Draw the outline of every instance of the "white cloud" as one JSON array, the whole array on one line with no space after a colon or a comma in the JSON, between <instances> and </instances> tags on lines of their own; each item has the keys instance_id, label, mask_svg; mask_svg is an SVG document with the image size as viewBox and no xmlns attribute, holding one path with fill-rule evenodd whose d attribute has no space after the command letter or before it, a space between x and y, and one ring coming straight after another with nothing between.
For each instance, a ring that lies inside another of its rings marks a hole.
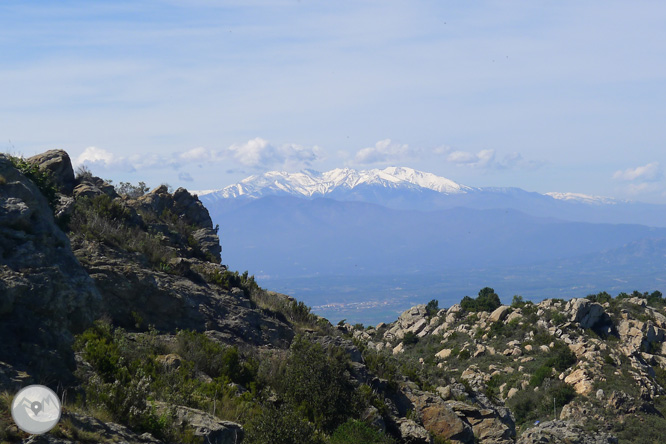
<instances>
[{"instance_id":1,"label":"white cloud","mask_svg":"<svg viewBox=\"0 0 666 444\"><path fill-rule=\"evenodd\" d=\"M495 150L491 149L482 150L477 153L457 150L455 152L445 148L440 148L433 151L436 154L446 155L446 161L461 166L483 169L534 169L540 166L541 162L525 160L521 154L516 152L505 155L502 159L497 159Z\"/></svg>"},{"instance_id":2,"label":"white cloud","mask_svg":"<svg viewBox=\"0 0 666 444\"><path fill-rule=\"evenodd\" d=\"M355 162L361 164L384 163L390 163L412 158L416 156L417 150L410 148L408 145L404 144L393 143L390 139L384 139L376 143L374 147L370 147L364 148L358 151L355 156Z\"/></svg>"},{"instance_id":3,"label":"white cloud","mask_svg":"<svg viewBox=\"0 0 666 444\"><path fill-rule=\"evenodd\" d=\"M121 156L118 156L104 149L92 146L87 148L78 156L74 159L73 163L75 167L83 165L96 167L105 169L106 170L121 170L129 172L135 171L135 168L129 160Z\"/></svg>"},{"instance_id":4,"label":"white cloud","mask_svg":"<svg viewBox=\"0 0 666 444\"><path fill-rule=\"evenodd\" d=\"M454 151L449 153L446 158L447 161L454 164L467 166L475 168L490 168L494 167L499 168L503 166L499 163L495 162L495 151L491 149L480 151L476 154L464 151Z\"/></svg>"},{"instance_id":5,"label":"white cloud","mask_svg":"<svg viewBox=\"0 0 666 444\"><path fill-rule=\"evenodd\" d=\"M653 162L646 165L633 168L629 168L623 171L621 170L616 171L613 175L613 179L625 181L634 181L638 180L646 182L652 182L657 181L663 177L663 172L658 162Z\"/></svg>"},{"instance_id":6,"label":"white cloud","mask_svg":"<svg viewBox=\"0 0 666 444\"><path fill-rule=\"evenodd\" d=\"M178 157L182 160L186 162L194 162L213 161L218 157L215 151L207 148L201 147L197 147L181 153Z\"/></svg>"},{"instance_id":7,"label":"white cloud","mask_svg":"<svg viewBox=\"0 0 666 444\"><path fill-rule=\"evenodd\" d=\"M223 149L213 149L202 147L197 147L178 153L167 154L153 153L137 154L126 157L117 155L109 151L95 147L89 147L72 162L76 166L85 164L92 167L108 170L120 170L128 172L145 169L162 169L167 168L178 169L187 164L206 164L223 162L227 163L234 162L241 167L248 167L254 169L300 169L311 166L313 162L323 159L323 151L319 146L307 147L295 144L284 144L276 146L261 138L255 138L241 144L235 144ZM181 180L191 180L191 176L186 173L181 173Z\"/></svg>"},{"instance_id":8,"label":"white cloud","mask_svg":"<svg viewBox=\"0 0 666 444\"><path fill-rule=\"evenodd\" d=\"M307 147L295 144L285 144L277 146L271 144L266 140L258 137L241 144L236 144L232 145L221 153L223 157L231 157L243 166L259 169L272 168L278 167L288 169L306 167L323 158L323 151L319 146Z\"/></svg>"}]
</instances>

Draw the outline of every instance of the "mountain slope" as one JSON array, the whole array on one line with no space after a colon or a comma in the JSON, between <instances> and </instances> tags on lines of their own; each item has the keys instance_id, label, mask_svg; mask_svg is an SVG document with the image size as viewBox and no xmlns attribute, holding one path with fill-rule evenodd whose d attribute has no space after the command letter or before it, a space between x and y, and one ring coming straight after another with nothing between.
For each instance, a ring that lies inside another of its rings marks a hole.
<instances>
[{"instance_id":1,"label":"mountain slope","mask_svg":"<svg viewBox=\"0 0 666 444\"><path fill-rule=\"evenodd\" d=\"M579 256L619 247L636 240L666 236L666 230L635 225L590 224L532 217L514 210L479 210L460 208L427 212L393 210L377 205L360 202L341 202L329 199L306 200L297 198L272 196L254 200L242 206L221 211L214 207L210 210L212 218L222 224L226 261L241 268L250 267L258 273L286 277L314 275L352 274L425 273L445 269L455 269L526 265Z\"/></svg>"}]
</instances>

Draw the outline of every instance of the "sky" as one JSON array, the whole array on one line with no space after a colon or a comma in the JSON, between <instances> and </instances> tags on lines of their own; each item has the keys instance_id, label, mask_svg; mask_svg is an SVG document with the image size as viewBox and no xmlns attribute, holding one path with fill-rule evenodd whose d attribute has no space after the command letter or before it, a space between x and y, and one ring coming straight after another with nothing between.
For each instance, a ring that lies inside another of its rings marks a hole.
<instances>
[{"instance_id":1,"label":"sky","mask_svg":"<svg viewBox=\"0 0 666 444\"><path fill-rule=\"evenodd\" d=\"M0 2L0 151L28 156L54 148L67 150L76 166L85 165L102 178L157 186L162 183L194 190L217 189L269 170L297 171L306 168L322 171L345 167L361 169L406 166L433 173L470 186L513 186L537 192L572 192L666 204L666 3L658 1L400 1L396 0L312 1L307 0L243 1L7 1Z\"/></svg>"}]
</instances>

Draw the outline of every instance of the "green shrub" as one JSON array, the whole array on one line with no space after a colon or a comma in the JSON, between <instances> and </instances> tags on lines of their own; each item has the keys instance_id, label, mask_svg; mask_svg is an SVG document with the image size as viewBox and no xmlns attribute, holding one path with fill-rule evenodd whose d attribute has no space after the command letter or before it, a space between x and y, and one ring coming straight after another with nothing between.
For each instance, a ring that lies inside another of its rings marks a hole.
<instances>
[{"instance_id":1,"label":"green shrub","mask_svg":"<svg viewBox=\"0 0 666 444\"><path fill-rule=\"evenodd\" d=\"M570 386L558 380L546 380L539 391L529 390L521 390L514 396L507 400L506 404L514 414L516 420L516 424L519 425L539 419L540 420L552 419L554 405L558 410L570 402L575 398L575 390Z\"/></svg>"},{"instance_id":2,"label":"green shrub","mask_svg":"<svg viewBox=\"0 0 666 444\"><path fill-rule=\"evenodd\" d=\"M575 398L576 394L575 389L571 386L567 384L558 381L549 388L546 392L546 398L554 400L556 407L561 407L569 403Z\"/></svg>"},{"instance_id":3,"label":"green shrub","mask_svg":"<svg viewBox=\"0 0 666 444\"><path fill-rule=\"evenodd\" d=\"M546 365L552 367L561 372L564 371L574 365L577 361L576 355L574 354L566 344L561 341L556 341L552 350L550 351L554 353L554 356L550 357L546 362Z\"/></svg>"},{"instance_id":4,"label":"green shrub","mask_svg":"<svg viewBox=\"0 0 666 444\"><path fill-rule=\"evenodd\" d=\"M555 325L559 325L563 324L568 321L568 318L565 313L562 312L557 310L551 310L550 314L550 318L551 320Z\"/></svg>"},{"instance_id":5,"label":"green shrub","mask_svg":"<svg viewBox=\"0 0 666 444\"><path fill-rule=\"evenodd\" d=\"M389 437L374 429L365 423L361 421L351 419L341 425L335 430L330 439L330 444L391 444L395 442Z\"/></svg>"},{"instance_id":6,"label":"green shrub","mask_svg":"<svg viewBox=\"0 0 666 444\"><path fill-rule=\"evenodd\" d=\"M586 295L586 299L601 304L612 301L612 296L608 293L604 291L597 294L591 294L587 296Z\"/></svg>"},{"instance_id":7,"label":"green shrub","mask_svg":"<svg viewBox=\"0 0 666 444\"><path fill-rule=\"evenodd\" d=\"M426 310L428 317L432 317L438 313L439 309L439 304L438 300L434 299L430 301L429 301L427 305L426 306Z\"/></svg>"},{"instance_id":8,"label":"green shrub","mask_svg":"<svg viewBox=\"0 0 666 444\"><path fill-rule=\"evenodd\" d=\"M464 349L460 351L457 356L459 360L465 360L469 359L471 355L469 350L468 349Z\"/></svg>"},{"instance_id":9,"label":"green shrub","mask_svg":"<svg viewBox=\"0 0 666 444\"><path fill-rule=\"evenodd\" d=\"M530 386L535 387L541 386L543 382L546 378L550 378L552 375L552 368L547 365L543 365L537 369L535 373L531 377L529 382Z\"/></svg>"},{"instance_id":10,"label":"green shrub","mask_svg":"<svg viewBox=\"0 0 666 444\"><path fill-rule=\"evenodd\" d=\"M356 402L354 398L354 390L347 376L348 357L343 350L332 347L327 350L319 344L310 342L302 336L297 336L292 343L289 356L286 361L282 380L276 384L284 397L294 408L302 412L310 421L323 430L330 432L354 413Z\"/></svg>"},{"instance_id":11,"label":"green shrub","mask_svg":"<svg viewBox=\"0 0 666 444\"><path fill-rule=\"evenodd\" d=\"M14 167L18 170L35 184L46 199L50 208L54 211L58 203L58 199L57 195L58 191L57 187L49 170L44 169L40 169L38 165L20 157L12 156L8 156Z\"/></svg>"},{"instance_id":12,"label":"green shrub","mask_svg":"<svg viewBox=\"0 0 666 444\"><path fill-rule=\"evenodd\" d=\"M512 300L511 307L514 308L521 308L525 306L527 302L526 302L522 296L518 295L514 295Z\"/></svg>"},{"instance_id":13,"label":"green shrub","mask_svg":"<svg viewBox=\"0 0 666 444\"><path fill-rule=\"evenodd\" d=\"M464 310L472 312L486 311L491 312L498 308L501 304L499 297L491 287L485 287L479 291L479 293L476 299L466 296L461 300L461 306Z\"/></svg>"},{"instance_id":14,"label":"green shrub","mask_svg":"<svg viewBox=\"0 0 666 444\"><path fill-rule=\"evenodd\" d=\"M125 195L131 198L136 198L140 197L144 195L149 191L149 187L144 182L140 181L137 186L129 182L120 182L119 185L115 186L116 192L121 195Z\"/></svg>"},{"instance_id":15,"label":"green shrub","mask_svg":"<svg viewBox=\"0 0 666 444\"><path fill-rule=\"evenodd\" d=\"M415 344L417 343L419 339L416 333L412 332L406 332L404 335L402 342L405 345L410 345Z\"/></svg>"},{"instance_id":16,"label":"green shrub","mask_svg":"<svg viewBox=\"0 0 666 444\"><path fill-rule=\"evenodd\" d=\"M391 387L397 388L398 373L398 366L394 357L385 353L379 352L372 350L364 350L363 355L367 368L375 375L380 378L386 379Z\"/></svg>"},{"instance_id":17,"label":"green shrub","mask_svg":"<svg viewBox=\"0 0 666 444\"><path fill-rule=\"evenodd\" d=\"M621 419L612 422L612 431L620 443L662 444L664 441L664 430L666 430L666 418L657 415L637 414L635 415L624 415Z\"/></svg>"},{"instance_id":18,"label":"green shrub","mask_svg":"<svg viewBox=\"0 0 666 444\"><path fill-rule=\"evenodd\" d=\"M291 408L283 406L278 409L274 406L264 406L258 414L251 418L245 425L246 436L244 441L248 444L264 444L268 443L275 444L325 444L324 440L316 430L313 424L309 422Z\"/></svg>"},{"instance_id":19,"label":"green shrub","mask_svg":"<svg viewBox=\"0 0 666 444\"><path fill-rule=\"evenodd\" d=\"M102 321L96 321L91 328L79 335L74 345L74 349L82 352L83 357L106 382L111 382L117 378L120 367L119 366L121 359L120 350L113 336L112 328L110 324Z\"/></svg>"},{"instance_id":20,"label":"green shrub","mask_svg":"<svg viewBox=\"0 0 666 444\"><path fill-rule=\"evenodd\" d=\"M238 349L233 346L225 347L209 338L205 334L191 331L182 330L177 333L176 351L182 357L193 363L195 371L201 371L213 378L223 377L230 381L243 385L248 384L256 378L256 369L249 363L242 363Z\"/></svg>"}]
</instances>

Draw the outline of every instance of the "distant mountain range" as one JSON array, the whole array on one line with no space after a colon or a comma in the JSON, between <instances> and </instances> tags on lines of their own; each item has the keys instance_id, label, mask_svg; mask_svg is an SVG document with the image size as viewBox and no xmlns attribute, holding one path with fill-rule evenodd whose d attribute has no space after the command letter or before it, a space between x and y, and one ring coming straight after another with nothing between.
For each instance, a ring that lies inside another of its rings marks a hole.
<instances>
[{"instance_id":1,"label":"distant mountain range","mask_svg":"<svg viewBox=\"0 0 666 444\"><path fill-rule=\"evenodd\" d=\"M304 290L328 285L334 275L340 283L353 276L376 280L377 284L387 276L413 276L410 286L417 296L420 292L418 276L428 276L442 295L475 285L494 285L516 294L549 296L546 291L561 295L577 296L576 289L666 290L660 277L666 270L666 206L637 203L571 193L535 193L516 188L476 188L462 185L445 178L407 168L364 170L338 169L322 173L309 171L293 174L273 172L251 177L220 190L198 193L214 222L219 224L223 261L233 269L249 270L275 290L295 293L312 305L336 302L336 296L329 294L324 302ZM361 302L367 297L367 290L345 287L346 299ZM282 289L277 282L287 279L290 285ZM298 281L304 282L300 294Z\"/></svg>"},{"instance_id":2,"label":"distant mountain range","mask_svg":"<svg viewBox=\"0 0 666 444\"><path fill-rule=\"evenodd\" d=\"M248 177L240 182L217 190L198 191L199 197L208 207L215 206L233 208L267 196L289 196L307 199L326 198L341 201L354 201L378 204L392 209L430 211L460 207L479 209L514 209L536 217L553 217L564 220L597 223L627 223L666 227L666 206L624 201L578 193L553 192L544 194L526 191L519 188L491 187L480 188L463 185L446 178L404 167L391 167L383 169L357 170L347 168L328 171L323 173L307 170L298 173L272 172Z\"/></svg>"}]
</instances>

